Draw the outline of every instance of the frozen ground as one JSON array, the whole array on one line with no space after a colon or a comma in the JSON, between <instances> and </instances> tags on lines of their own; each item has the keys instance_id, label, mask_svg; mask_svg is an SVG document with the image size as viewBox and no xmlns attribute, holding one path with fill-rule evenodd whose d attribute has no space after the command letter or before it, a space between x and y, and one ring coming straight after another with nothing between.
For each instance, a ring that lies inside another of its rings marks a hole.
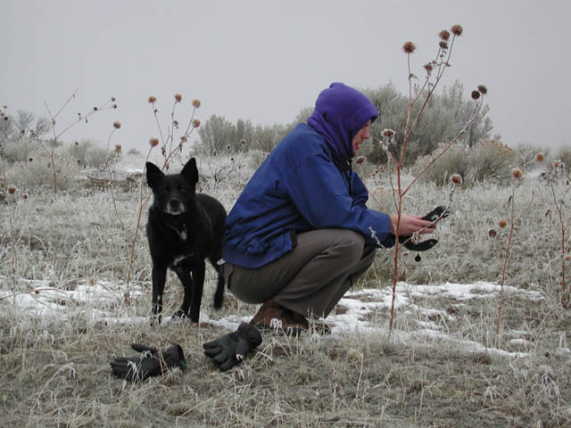
<instances>
[{"instance_id":1,"label":"frozen ground","mask_svg":"<svg viewBox=\"0 0 571 428\"><path fill-rule=\"evenodd\" d=\"M132 303L138 299L145 299L145 290L139 285L131 285L127 290L124 285L103 281L96 281L70 284L66 289L55 288L47 281L18 280L18 289L26 288L27 292L13 292L6 289L9 280L3 278L0 293L0 305L19 309L14 312L26 317L40 317L51 320L64 320L79 317L89 322L122 323L134 324L145 323L148 318L137 314ZM411 344L416 340L422 341L435 340L467 351L492 353L499 356L524 357L526 352L511 352L487 347L473 340L464 340L447 328L447 323L455 321L455 310L437 309L425 303L436 299L447 300L447 308L464 306L469 302L485 299L496 299L501 291L501 286L486 281L472 284L447 283L438 285L415 285L404 283L398 284L395 305L398 310L398 317L409 319L405 329L397 329L394 336L400 343ZM326 320L332 327L332 336L326 340L334 340L349 333L378 335L388 333L388 315L393 295L389 287L381 289L363 289L348 293L339 303L334 313ZM204 302L200 321L233 330L243 321L247 321L251 315L245 315L209 313L208 302ZM531 303L543 300L542 294L536 291L521 290L510 286L504 286L503 293L506 298L515 297L526 300ZM511 331L511 344L525 348L527 331ZM559 352L570 352L563 345ZM425 302L424 306L413 301Z\"/></svg>"}]
</instances>

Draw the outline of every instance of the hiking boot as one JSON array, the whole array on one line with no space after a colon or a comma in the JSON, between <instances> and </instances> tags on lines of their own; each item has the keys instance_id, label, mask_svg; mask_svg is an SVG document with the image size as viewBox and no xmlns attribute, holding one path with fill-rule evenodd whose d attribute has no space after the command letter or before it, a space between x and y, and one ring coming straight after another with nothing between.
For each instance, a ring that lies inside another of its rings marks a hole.
<instances>
[{"instance_id":1,"label":"hiking boot","mask_svg":"<svg viewBox=\"0 0 571 428\"><path fill-rule=\"evenodd\" d=\"M331 334L331 327L324 322L313 320L310 322L302 315L270 300L263 304L250 322L253 325L261 331L268 331L282 333L291 336L297 336L302 333L310 331L322 335L327 335Z\"/></svg>"},{"instance_id":2,"label":"hiking boot","mask_svg":"<svg viewBox=\"0 0 571 428\"><path fill-rule=\"evenodd\" d=\"M296 336L303 332L307 331L309 327L308 322L303 316L292 311L270 300L262 305L250 322L254 326L261 331L266 331L277 332L292 336Z\"/></svg>"}]
</instances>

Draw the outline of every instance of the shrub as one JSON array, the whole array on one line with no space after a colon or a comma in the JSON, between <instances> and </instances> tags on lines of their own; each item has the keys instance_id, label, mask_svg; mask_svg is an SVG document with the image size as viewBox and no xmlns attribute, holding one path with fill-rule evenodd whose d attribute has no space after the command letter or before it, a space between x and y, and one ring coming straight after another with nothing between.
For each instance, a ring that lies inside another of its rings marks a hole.
<instances>
[{"instance_id":1,"label":"shrub","mask_svg":"<svg viewBox=\"0 0 571 428\"><path fill-rule=\"evenodd\" d=\"M70 158L75 160L78 165L84 168L102 168L109 165L117 160L117 154L96 145L93 141L87 140L83 140L79 142L75 142L67 147L65 151Z\"/></svg>"},{"instance_id":2,"label":"shrub","mask_svg":"<svg viewBox=\"0 0 571 428\"><path fill-rule=\"evenodd\" d=\"M465 146L454 146L438 160L423 176L423 180L432 182L439 186L446 185L451 175L456 173L461 175L465 184L472 184L481 183L488 180L498 183L504 183L510 178L511 168L517 159L517 154L507 146L493 140L489 140L470 149ZM413 173L417 174L433 158L429 155L419 159L413 168Z\"/></svg>"},{"instance_id":3,"label":"shrub","mask_svg":"<svg viewBox=\"0 0 571 428\"><path fill-rule=\"evenodd\" d=\"M54 170L51 165L49 155L45 153L36 152L31 160L14 162L7 167L5 174L6 183L12 184L21 189L30 189L35 187L48 186L53 186L54 178ZM55 169L55 178L58 189L62 190L69 189L77 179L80 169L75 160L68 156L61 156L57 157Z\"/></svg>"}]
</instances>

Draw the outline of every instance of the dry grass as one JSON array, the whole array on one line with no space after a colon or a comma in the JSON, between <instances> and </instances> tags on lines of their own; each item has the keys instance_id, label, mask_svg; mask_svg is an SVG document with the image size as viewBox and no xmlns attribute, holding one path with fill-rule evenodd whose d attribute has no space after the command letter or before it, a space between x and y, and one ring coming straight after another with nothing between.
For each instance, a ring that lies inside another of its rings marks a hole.
<instances>
[{"instance_id":1,"label":"dry grass","mask_svg":"<svg viewBox=\"0 0 571 428\"><path fill-rule=\"evenodd\" d=\"M260 351L240 367L224 374L216 371L202 355L202 343L225 332L221 327L169 323L153 329L147 322L126 324L95 322L79 310L67 321L34 317L11 304L11 299L0 300L0 384L0 426L80 427L85 426L373 426L426 427L569 426L571 422L571 352L568 347L569 312L559 304L561 258L558 219L554 218L551 197L543 183L526 181L518 191L518 207L512 247L513 254L505 284L542 293L544 300L532 301L508 295L504 306L504 337L495 337L496 302L491 298L458 301L448 297L434 298L411 296L412 304L434 310L398 313L396 334L390 342L385 335L346 334L329 339L266 337ZM117 190L112 194L76 186L72 192L55 194L42 188L31 189L25 201L16 194L0 206L0 291L29 292L24 278L45 280L53 286L66 289L81 281L108 280L118 284L127 278L129 248L136 220L138 192ZM440 243L416 264L411 253L403 257L406 281L420 283L496 281L500 273L507 230L497 226L499 220L507 217L510 189L486 184L455 192L452 216L439 228ZM175 341L182 345L190 362L189 369L139 384L126 384L110 376L109 361L116 355L130 355L129 345L132 341L162 346ZM229 208L248 176L249 162L246 155L232 160L202 159L203 188L217 197ZM131 287L148 290L113 309L133 317L147 315L150 308L150 260L142 233L136 244ZM422 213L447 200L446 190L418 182L407 196L407 211ZM390 253L382 251L360 286L384 288L390 283ZM237 313L246 317L255 308L229 301L220 315L210 311L214 274L209 270L203 308L213 318ZM176 308L180 287L174 277L169 277L166 292L170 312ZM455 340L445 340L422 333L426 323L433 323ZM562 183L555 190L568 207L570 202L569 186ZM389 315L381 309L368 315L371 321L385 324ZM485 352L485 346L524 354L519 358L496 352ZM484 351L468 350L462 340L482 343ZM489 238L490 228L497 229L497 238ZM564 220L569 227L568 211Z\"/></svg>"}]
</instances>

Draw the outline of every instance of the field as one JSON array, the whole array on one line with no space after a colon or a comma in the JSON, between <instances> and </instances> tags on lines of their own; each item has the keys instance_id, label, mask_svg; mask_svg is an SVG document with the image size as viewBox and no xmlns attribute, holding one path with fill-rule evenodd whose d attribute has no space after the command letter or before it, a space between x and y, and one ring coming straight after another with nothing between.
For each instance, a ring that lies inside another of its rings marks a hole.
<instances>
[{"instance_id":1,"label":"field","mask_svg":"<svg viewBox=\"0 0 571 428\"><path fill-rule=\"evenodd\" d=\"M416 262L412 253L402 255L402 276L396 290L396 328L389 333L392 251L380 249L373 267L349 295L341 301L330 320L334 333L329 337L310 336L298 338L267 335L257 353L239 367L224 373L217 371L203 356L202 344L229 331L253 315L257 307L238 302L228 293L223 311L211 309L215 273L209 267L200 325L168 322L154 328L149 325L150 297L150 259L143 231L150 192L135 179L124 186L79 177L64 191L55 192L48 186L15 190L0 205L0 426L85 427L195 426L484 427L548 427L571 426L571 350L568 344L571 319L561 287L570 285L569 259L570 187L565 179L550 184L528 175L517 185L478 184L455 189L451 206L453 214L438 227L439 244ZM183 345L190 367L135 385L112 378L108 361L116 356L133 354L128 345L135 342L162 347L174 342ZM256 152L224 157L200 157L201 187L229 208L262 156ZM450 190L419 181L406 198L407 212L423 214L437 205L448 204ZM371 193L371 206L392 211L391 192L387 177L361 165ZM173 274L166 285L166 314L173 313L181 297L181 288Z\"/></svg>"}]
</instances>

